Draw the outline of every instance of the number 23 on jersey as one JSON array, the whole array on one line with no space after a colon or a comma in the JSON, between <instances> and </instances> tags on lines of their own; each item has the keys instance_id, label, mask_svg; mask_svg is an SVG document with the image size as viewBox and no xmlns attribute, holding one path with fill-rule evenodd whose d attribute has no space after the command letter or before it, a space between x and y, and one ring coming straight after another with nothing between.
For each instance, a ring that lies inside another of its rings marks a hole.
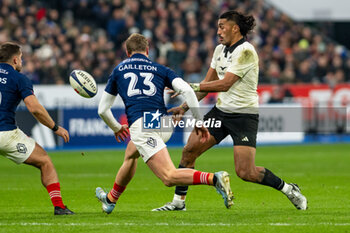
<instances>
[{"instance_id":1,"label":"number 23 on jersey","mask_svg":"<svg viewBox=\"0 0 350 233\"><path fill-rule=\"evenodd\" d=\"M127 73L125 73L124 76L125 79L129 79L130 77L130 81L128 86L127 95L130 97L143 94L147 96L151 96L155 95L157 91L156 87L152 82L152 80L154 76L152 73L145 73L141 72L140 75L143 79L144 77L143 84L148 88L142 89L138 89L137 90L136 85L138 81L138 77L135 73L129 72Z\"/></svg>"}]
</instances>

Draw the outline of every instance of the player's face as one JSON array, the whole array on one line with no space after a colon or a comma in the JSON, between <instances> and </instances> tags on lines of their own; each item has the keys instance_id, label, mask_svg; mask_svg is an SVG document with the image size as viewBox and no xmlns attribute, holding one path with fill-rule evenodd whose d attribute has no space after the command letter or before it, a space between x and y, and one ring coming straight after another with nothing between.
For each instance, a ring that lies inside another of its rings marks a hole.
<instances>
[{"instance_id":1,"label":"player's face","mask_svg":"<svg viewBox=\"0 0 350 233\"><path fill-rule=\"evenodd\" d=\"M15 68L19 73L22 69L22 52L20 52L20 54L15 56L16 61Z\"/></svg>"},{"instance_id":2,"label":"player's face","mask_svg":"<svg viewBox=\"0 0 350 233\"><path fill-rule=\"evenodd\" d=\"M219 19L218 23L218 27L217 34L219 38L219 42L224 45L227 46L231 46L233 42L234 36L237 32L237 29L239 32L239 29L237 25L232 21L227 21L227 19Z\"/></svg>"}]
</instances>

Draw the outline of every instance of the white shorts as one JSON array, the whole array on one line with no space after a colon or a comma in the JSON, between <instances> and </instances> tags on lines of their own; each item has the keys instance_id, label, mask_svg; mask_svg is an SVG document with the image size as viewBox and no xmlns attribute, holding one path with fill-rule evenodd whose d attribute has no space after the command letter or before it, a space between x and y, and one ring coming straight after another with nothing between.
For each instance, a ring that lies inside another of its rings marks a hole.
<instances>
[{"instance_id":1,"label":"white shorts","mask_svg":"<svg viewBox=\"0 0 350 233\"><path fill-rule=\"evenodd\" d=\"M166 147L165 143L169 140L171 136L173 131L169 127L166 131L158 130L147 130L143 129L143 116L133 123L129 129L130 131L130 136L132 141L135 145L138 151L143 159L145 163L155 154L165 147Z\"/></svg>"},{"instance_id":2,"label":"white shorts","mask_svg":"<svg viewBox=\"0 0 350 233\"><path fill-rule=\"evenodd\" d=\"M23 163L30 156L33 151L35 147L35 140L29 137L23 132L18 128L17 129L9 131L0 131L0 154L8 158L18 164Z\"/></svg>"}]
</instances>

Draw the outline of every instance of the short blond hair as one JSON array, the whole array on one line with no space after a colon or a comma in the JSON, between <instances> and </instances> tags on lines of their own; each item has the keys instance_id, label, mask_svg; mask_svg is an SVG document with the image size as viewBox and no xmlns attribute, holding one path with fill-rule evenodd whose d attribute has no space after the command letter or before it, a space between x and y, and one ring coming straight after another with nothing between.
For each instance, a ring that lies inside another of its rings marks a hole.
<instances>
[{"instance_id":1,"label":"short blond hair","mask_svg":"<svg viewBox=\"0 0 350 233\"><path fill-rule=\"evenodd\" d=\"M144 36L138 33L134 33L130 35L126 41L126 49L129 54L131 54L134 52L146 52L148 47L149 46L148 41Z\"/></svg>"}]
</instances>

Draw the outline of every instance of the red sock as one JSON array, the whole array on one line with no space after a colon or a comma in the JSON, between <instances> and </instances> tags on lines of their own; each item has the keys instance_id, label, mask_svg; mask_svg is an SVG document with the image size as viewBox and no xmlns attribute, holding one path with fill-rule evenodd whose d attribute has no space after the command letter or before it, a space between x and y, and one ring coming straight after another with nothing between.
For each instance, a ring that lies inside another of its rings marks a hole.
<instances>
[{"instance_id":1,"label":"red sock","mask_svg":"<svg viewBox=\"0 0 350 233\"><path fill-rule=\"evenodd\" d=\"M209 184L209 177L210 173L198 171L196 171L193 175L193 183L194 185L203 184Z\"/></svg>"},{"instance_id":2,"label":"red sock","mask_svg":"<svg viewBox=\"0 0 350 233\"><path fill-rule=\"evenodd\" d=\"M64 209L66 208L64 204L63 203L60 190L60 185L57 181L57 183L53 183L47 186L46 188L50 196L52 203L55 207L57 206L62 208Z\"/></svg>"},{"instance_id":3,"label":"red sock","mask_svg":"<svg viewBox=\"0 0 350 233\"><path fill-rule=\"evenodd\" d=\"M121 194L122 194L126 187L124 186L119 186L118 184L114 183L113 189L110 192L111 196L115 199L115 203L119 198Z\"/></svg>"}]
</instances>

